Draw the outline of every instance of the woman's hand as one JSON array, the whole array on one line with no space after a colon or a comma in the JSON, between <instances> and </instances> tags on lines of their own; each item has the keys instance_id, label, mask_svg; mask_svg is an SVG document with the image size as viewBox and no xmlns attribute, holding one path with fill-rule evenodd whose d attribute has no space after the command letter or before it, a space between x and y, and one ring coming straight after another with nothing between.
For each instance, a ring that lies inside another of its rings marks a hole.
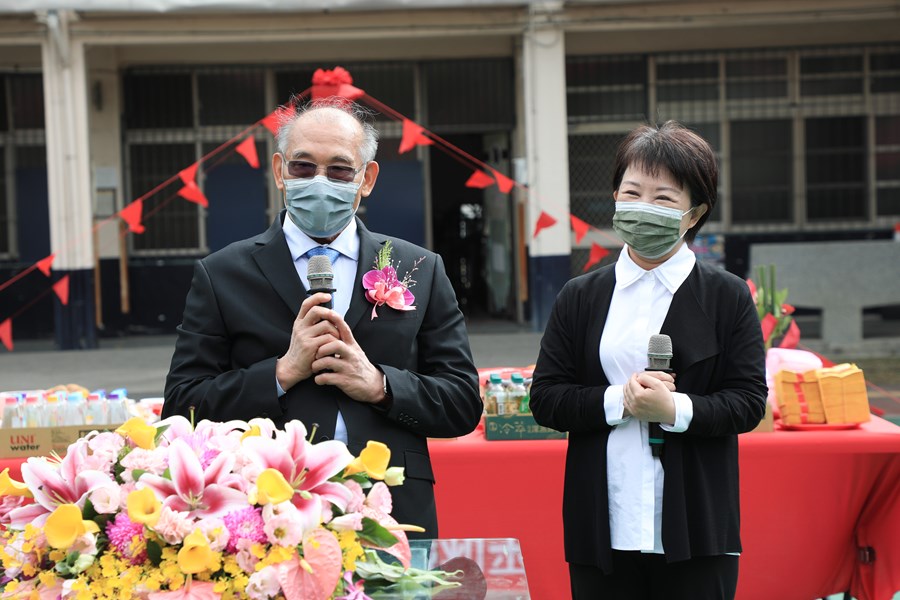
<instances>
[{"instance_id":1,"label":"woman's hand","mask_svg":"<svg viewBox=\"0 0 900 600\"><path fill-rule=\"evenodd\" d=\"M675 422L675 404L672 394L675 390L674 375L660 371L646 371L633 374L623 388L625 413L643 421L670 424Z\"/></svg>"}]
</instances>

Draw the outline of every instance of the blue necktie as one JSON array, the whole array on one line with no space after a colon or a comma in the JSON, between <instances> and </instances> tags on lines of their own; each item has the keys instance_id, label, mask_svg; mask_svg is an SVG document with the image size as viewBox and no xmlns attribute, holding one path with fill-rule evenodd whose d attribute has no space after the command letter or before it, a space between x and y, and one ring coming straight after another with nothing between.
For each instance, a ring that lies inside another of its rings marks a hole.
<instances>
[{"instance_id":1,"label":"blue necktie","mask_svg":"<svg viewBox=\"0 0 900 600\"><path fill-rule=\"evenodd\" d=\"M314 256L327 256L332 265L333 265L341 254L338 250L325 246L316 246L307 251L306 255L309 259Z\"/></svg>"}]
</instances>

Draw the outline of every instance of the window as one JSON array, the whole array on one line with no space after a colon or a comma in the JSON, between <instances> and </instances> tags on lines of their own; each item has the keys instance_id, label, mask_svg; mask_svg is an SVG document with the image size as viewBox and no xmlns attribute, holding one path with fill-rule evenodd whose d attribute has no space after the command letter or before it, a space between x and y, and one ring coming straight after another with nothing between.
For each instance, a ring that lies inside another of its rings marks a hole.
<instances>
[{"instance_id":1,"label":"window","mask_svg":"<svg viewBox=\"0 0 900 600\"><path fill-rule=\"evenodd\" d=\"M573 215L597 227L611 227L614 208L612 192L615 151L624 134L619 134L569 136L568 143L570 194L571 211Z\"/></svg>"},{"instance_id":2,"label":"window","mask_svg":"<svg viewBox=\"0 0 900 600\"><path fill-rule=\"evenodd\" d=\"M863 55L858 53L854 55L820 56L808 56L800 58L800 95L805 97L863 94Z\"/></svg>"},{"instance_id":3,"label":"window","mask_svg":"<svg viewBox=\"0 0 900 600\"><path fill-rule=\"evenodd\" d=\"M427 113L431 129L437 132L452 132L500 130L507 131L516 124L512 60L506 59L483 59L479 60L461 60L439 61L424 63L422 68L426 91Z\"/></svg>"},{"instance_id":4,"label":"window","mask_svg":"<svg viewBox=\"0 0 900 600\"><path fill-rule=\"evenodd\" d=\"M792 159L793 155L790 120L771 120L735 121L730 124L731 154L731 191L730 195L733 223L791 222L793 218L792 199Z\"/></svg>"},{"instance_id":5,"label":"window","mask_svg":"<svg viewBox=\"0 0 900 600\"><path fill-rule=\"evenodd\" d=\"M877 191L876 196L876 215L881 216L900 216L900 116L877 117L875 128L875 158L876 166L875 170Z\"/></svg>"},{"instance_id":6,"label":"window","mask_svg":"<svg viewBox=\"0 0 900 600\"><path fill-rule=\"evenodd\" d=\"M865 122L862 117L830 117L805 119L805 145L807 197L807 217L811 221L846 219L863 219L867 217Z\"/></svg>"},{"instance_id":7,"label":"window","mask_svg":"<svg viewBox=\"0 0 900 600\"><path fill-rule=\"evenodd\" d=\"M640 56L594 58L590 57L566 58L567 111L569 123L620 120L642 120L647 113L647 64L646 57Z\"/></svg>"},{"instance_id":8,"label":"window","mask_svg":"<svg viewBox=\"0 0 900 600\"><path fill-rule=\"evenodd\" d=\"M787 57L748 58L735 58L726 60L725 66L726 86L726 98L731 101L770 98L788 98Z\"/></svg>"}]
</instances>

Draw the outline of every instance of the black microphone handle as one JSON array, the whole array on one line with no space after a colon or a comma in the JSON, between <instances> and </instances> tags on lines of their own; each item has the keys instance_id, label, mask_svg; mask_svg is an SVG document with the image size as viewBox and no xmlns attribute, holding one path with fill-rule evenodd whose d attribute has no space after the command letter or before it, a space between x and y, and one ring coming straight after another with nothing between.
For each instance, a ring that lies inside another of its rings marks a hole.
<instances>
[{"instance_id":1,"label":"black microphone handle","mask_svg":"<svg viewBox=\"0 0 900 600\"><path fill-rule=\"evenodd\" d=\"M651 422L647 425L649 426L648 438L652 456L657 457L661 457L664 443L664 432L658 422ZM670 368L646 368L645 371L657 371L669 373L674 373L674 370Z\"/></svg>"},{"instance_id":2,"label":"black microphone handle","mask_svg":"<svg viewBox=\"0 0 900 600\"><path fill-rule=\"evenodd\" d=\"M322 303L319 305L333 310L333 296L337 289L331 288L311 288L306 293L307 297L311 296L319 292L331 294L332 298L328 302Z\"/></svg>"}]
</instances>

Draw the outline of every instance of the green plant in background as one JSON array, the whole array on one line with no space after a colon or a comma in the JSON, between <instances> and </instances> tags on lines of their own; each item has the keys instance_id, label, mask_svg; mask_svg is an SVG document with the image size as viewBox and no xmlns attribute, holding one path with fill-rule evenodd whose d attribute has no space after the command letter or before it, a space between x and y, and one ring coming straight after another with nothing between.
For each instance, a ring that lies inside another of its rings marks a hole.
<instances>
[{"instance_id":1,"label":"green plant in background","mask_svg":"<svg viewBox=\"0 0 900 600\"><path fill-rule=\"evenodd\" d=\"M752 280L747 280L760 319L766 351L771 348L775 340L780 339L779 347L795 347L799 338L799 330L792 316L794 307L786 303L788 289L777 290L776 285L775 265L758 266L756 278L758 285Z\"/></svg>"}]
</instances>

